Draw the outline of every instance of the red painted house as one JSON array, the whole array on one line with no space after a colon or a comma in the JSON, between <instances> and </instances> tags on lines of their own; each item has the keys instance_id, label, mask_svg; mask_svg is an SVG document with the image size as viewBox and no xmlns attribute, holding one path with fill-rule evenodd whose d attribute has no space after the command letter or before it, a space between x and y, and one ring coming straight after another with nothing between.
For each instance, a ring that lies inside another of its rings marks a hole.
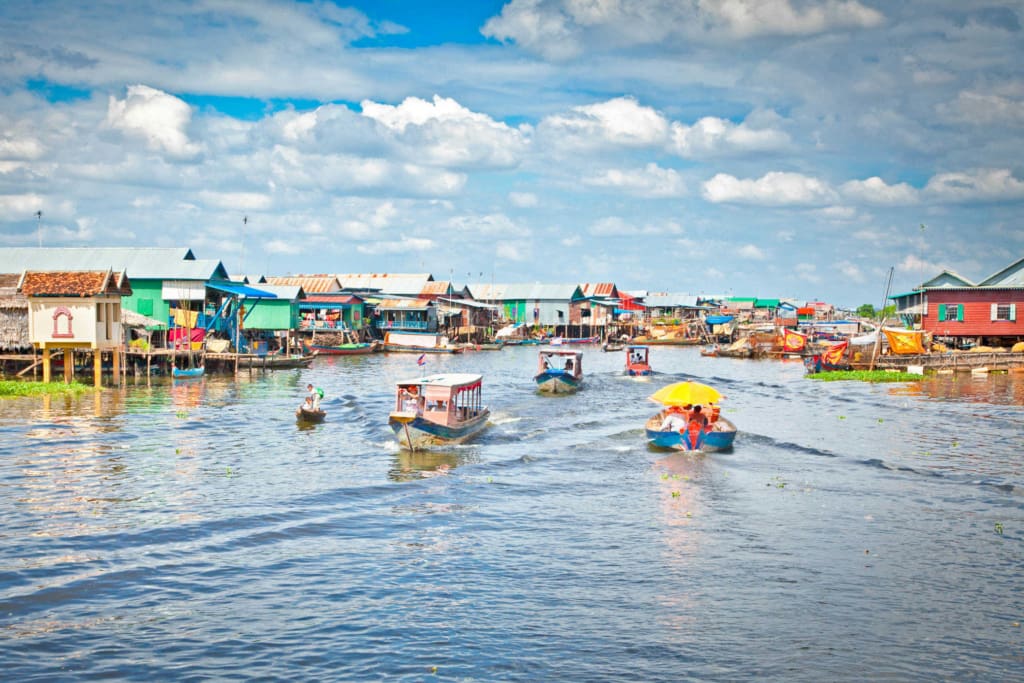
<instances>
[{"instance_id":1,"label":"red painted house","mask_svg":"<svg viewBox=\"0 0 1024 683\"><path fill-rule=\"evenodd\" d=\"M944 338L961 346L968 342L998 346L1009 346L1024 338L1024 260L1021 259L975 285L953 272L946 271L921 286L924 293L924 314L921 322L922 328L940 340Z\"/></svg>"}]
</instances>

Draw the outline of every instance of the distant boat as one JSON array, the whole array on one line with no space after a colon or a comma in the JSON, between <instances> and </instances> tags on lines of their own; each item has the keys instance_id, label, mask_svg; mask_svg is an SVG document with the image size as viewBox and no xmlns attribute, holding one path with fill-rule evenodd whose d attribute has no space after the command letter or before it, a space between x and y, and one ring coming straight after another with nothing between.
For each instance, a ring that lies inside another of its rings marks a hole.
<instances>
[{"instance_id":1,"label":"distant boat","mask_svg":"<svg viewBox=\"0 0 1024 683\"><path fill-rule=\"evenodd\" d=\"M541 392L558 394L574 392L580 388L583 380L582 358L583 354L579 351L556 349L547 349L539 352L538 359L538 372L533 379Z\"/></svg>"},{"instance_id":2,"label":"distant boat","mask_svg":"<svg viewBox=\"0 0 1024 683\"><path fill-rule=\"evenodd\" d=\"M335 345L305 344L306 348L311 351L315 351L321 355L360 355L372 353L378 351L380 344L376 341L371 342L347 343Z\"/></svg>"},{"instance_id":3,"label":"distant boat","mask_svg":"<svg viewBox=\"0 0 1024 683\"><path fill-rule=\"evenodd\" d=\"M403 448L411 450L437 445L460 443L472 437L485 428L490 414L488 408L482 404L482 376L478 374L439 374L398 382L394 407L389 416L389 424Z\"/></svg>"},{"instance_id":4,"label":"distant boat","mask_svg":"<svg viewBox=\"0 0 1024 683\"><path fill-rule=\"evenodd\" d=\"M401 332L388 331L385 335L383 350L387 352L436 353L458 353L462 351L461 347L449 344L448 337L438 333Z\"/></svg>"},{"instance_id":5,"label":"distant boat","mask_svg":"<svg viewBox=\"0 0 1024 683\"><path fill-rule=\"evenodd\" d=\"M203 376L205 368L201 366L193 368L179 368L175 365L172 369L172 377L176 379L183 379L198 378Z\"/></svg>"},{"instance_id":6,"label":"distant boat","mask_svg":"<svg viewBox=\"0 0 1024 683\"><path fill-rule=\"evenodd\" d=\"M261 356L239 356L238 361L239 368L265 369L288 369L309 367L316 355L316 352L311 354L295 355L279 355L269 354Z\"/></svg>"},{"instance_id":7,"label":"distant boat","mask_svg":"<svg viewBox=\"0 0 1024 683\"><path fill-rule=\"evenodd\" d=\"M631 376L648 376L652 374L652 370L649 364L649 347L641 345L629 345L626 349L626 373Z\"/></svg>"},{"instance_id":8,"label":"distant boat","mask_svg":"<svg viewBox=\"0 0 1024 683\"><path fill-rule=\"evenodd\" d=\"M548 343L555 346L577 344L590 344L597 343L601 340L599 336L594 336L590 337L573 338L567 337L554 337L549 340Z\"/></svg>"}]
</instances>

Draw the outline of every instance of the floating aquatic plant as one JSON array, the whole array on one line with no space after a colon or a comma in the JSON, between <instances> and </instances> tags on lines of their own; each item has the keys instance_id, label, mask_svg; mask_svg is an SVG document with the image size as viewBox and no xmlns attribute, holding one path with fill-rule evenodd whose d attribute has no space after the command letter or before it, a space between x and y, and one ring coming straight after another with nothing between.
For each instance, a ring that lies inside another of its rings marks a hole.
<instances>
[{"instance_id":1,"label":"floating aquatic plant","mask_svg":"<svg viewBox=\"0 0 1024 683\"><path fill-rule=\"evenodd\" d=\"M831 371L808 374L806 378L824 381L838 381L851 380L873 382L896 382L921 381L924 376L888 370L852 370L850 371Z\"/></svg>"},{"instance_id":2,"label":"floating aquatic plant","mask_svg":"<svg viewBox=\"0 0 1024 683\"><path fill-rule=\"evenodd\" d=\"M45 382L2 380L0 384L0 398L40 395L65 394L69 393L78 394L91 390L93 387L76 382L68 384L61 382Z\"/></svg>"},{"instance_id":3,"label":"floating aquatic plant","mask_svg":"<svg viewBox=\"0 0 1024 683\"><path fill-rule=\"evenodd\" d=\"M997 521L995 524L994 528L995 532L999 535L1003 535L1003 527L1002 523Z\"/></svg>"},{"instance_id":4,"label":"floating aquatic plant","mask_svg":"<svg viewBox=\"0 0 1024 683\"><path fill-rule=\"evenodd\" d=\"M673 498L680 497L680 491L676 490L671 492L671 494Z\"/></svg>"}]
</instances>

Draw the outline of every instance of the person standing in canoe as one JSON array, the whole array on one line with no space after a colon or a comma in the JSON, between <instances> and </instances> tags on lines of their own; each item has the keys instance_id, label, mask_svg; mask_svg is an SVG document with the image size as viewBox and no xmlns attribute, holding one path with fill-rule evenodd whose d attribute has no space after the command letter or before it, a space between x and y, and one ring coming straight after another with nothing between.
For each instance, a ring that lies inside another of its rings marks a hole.
<instances>
[{"instance_id":1,"label":"person standing in canoe","mask_svg":"<svg viewBox=\"0 0 1024 683\"><path fill-rule=\"evenodd\" d=\"M324 393L322 389L318 387L316 389L311 383L307 385L307 395L306 402L310 409L316 411L320 411L320 402L323 397Z\"/></svg>"}]
</instances>

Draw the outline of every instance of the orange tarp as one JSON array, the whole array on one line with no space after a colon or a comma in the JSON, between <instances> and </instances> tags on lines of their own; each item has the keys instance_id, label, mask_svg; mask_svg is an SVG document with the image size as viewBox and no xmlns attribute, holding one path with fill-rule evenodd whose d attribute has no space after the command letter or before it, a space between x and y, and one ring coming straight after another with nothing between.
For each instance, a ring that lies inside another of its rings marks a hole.
<instances>
[{"instance_id":1,"label":"orange tarp","mask_svg":"<svg viewBox=\"0 0 1024 683\"><path fill-rule=\"evenodd\" d=\"M885 335L892 353L897 355L912 354L920 354L925 353L922 343L922 331L882 329Z\"/></svg>"}]
</instances>

